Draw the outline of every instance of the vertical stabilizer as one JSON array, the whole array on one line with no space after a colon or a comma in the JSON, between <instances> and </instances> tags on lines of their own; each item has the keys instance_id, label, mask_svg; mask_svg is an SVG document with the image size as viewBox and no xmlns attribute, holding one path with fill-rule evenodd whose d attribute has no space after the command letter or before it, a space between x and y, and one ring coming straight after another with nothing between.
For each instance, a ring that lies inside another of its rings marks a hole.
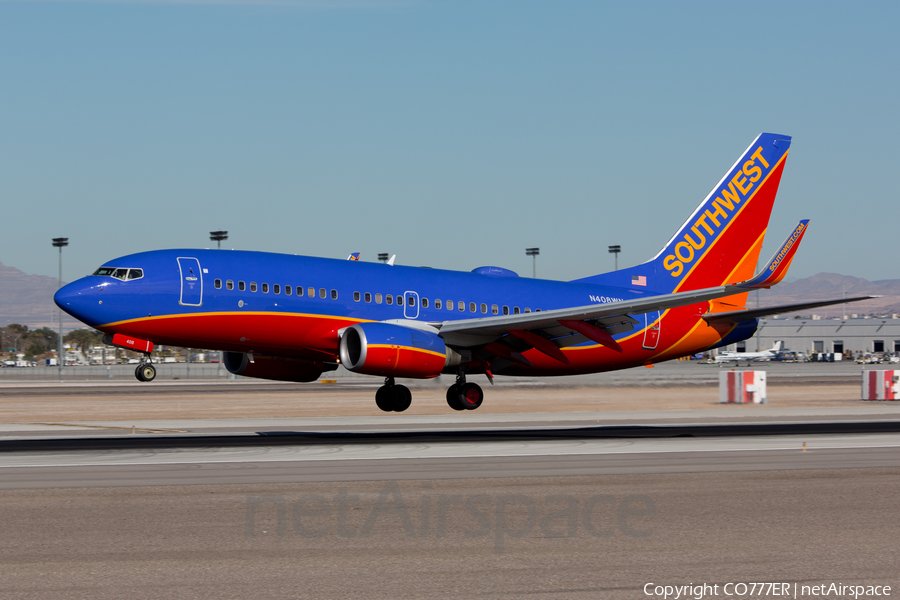
<instances>
[{"instance_id":1,"label":"vertical stabilizer","mask_svg":"<svg viewBox=\"0 0 900 600\"><path fill-rule=\"evenodd\" d=\"M646 263L621 271L579 280L585 282L629 287L638 286L660 293L670 293L716 286L743 281L753 277L791 140L791 136L763 133L757 137L656 256Z\"/></svg>"}]
</instances>

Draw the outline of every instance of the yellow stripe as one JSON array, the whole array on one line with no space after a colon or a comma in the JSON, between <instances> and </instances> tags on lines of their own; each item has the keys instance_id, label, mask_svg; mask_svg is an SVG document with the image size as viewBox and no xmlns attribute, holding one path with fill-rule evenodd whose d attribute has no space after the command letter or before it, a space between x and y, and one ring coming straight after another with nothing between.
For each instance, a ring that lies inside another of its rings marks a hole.
<instances>
[{"instance_id":1,"label":"yellow stripe","mask_svg":"<svg viewBox=\"0 0 900 600\"><path fill-rule=\"evenodd\" d=\"M158 320L188 318L194 317L229 316L278 316L296 318L335 319L347 320L360 323L367 322L375 322L370 320L360 319L330 315L323 315L299 313L291 313L260 311L236 311L232 312L211 312L184 314L173 314L157 316L151 316L108 323L98 327L110 327L128 324Z\"/></svg>"},{"instance_id":2,"label":"yellow stripe","mask_svg":"<svg viewBox=\"0 0 900 600\"><path fill-rule=\"evenodd\" d=\"M696 261L687 274L685 274L673 292L678 292L693 272L699 265L705 257L722 238L725 233L738 218L742 211L750 204L757 193L765 184L770 177L777 169L780 164L785 161L789 151L787 151L775 166L769 172L764 180L744 202L743 206L736 212L726 225L717 235L715 239L701 256Z\"/></svg>"},{"instance_id":3,"label":"yellow stripe","mask_svg":"<svg viewBox=\"0 0 900 600\"><path fill-rule=\"evenodd\" d=\"M446 358L446 355L438 352L402 345L382 344L368 344L368 348L379 348L394 349L398 348L432 355L438 357L442 359Z\"/></svg>"}]
</instances>

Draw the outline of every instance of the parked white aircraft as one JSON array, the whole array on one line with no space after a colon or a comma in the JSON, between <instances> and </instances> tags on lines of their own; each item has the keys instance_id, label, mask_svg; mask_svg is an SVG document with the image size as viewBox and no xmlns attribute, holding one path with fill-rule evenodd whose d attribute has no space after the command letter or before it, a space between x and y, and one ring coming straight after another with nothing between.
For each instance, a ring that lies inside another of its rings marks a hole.
<instances>
[{"instance_id":1,"label":"parked white aircraft","mask_svg":"<svg viewBox=\"0 0 900 600\"><path fill-rule=\"evenodd\" d=\"M733 362L747 361L745 362L760 360L767 361L776 357L783 345L783 341L776 341L773 347L767 350L756 352L721 352L716 355L715 359L716 363Z\"/></svg>"}]
</instances>

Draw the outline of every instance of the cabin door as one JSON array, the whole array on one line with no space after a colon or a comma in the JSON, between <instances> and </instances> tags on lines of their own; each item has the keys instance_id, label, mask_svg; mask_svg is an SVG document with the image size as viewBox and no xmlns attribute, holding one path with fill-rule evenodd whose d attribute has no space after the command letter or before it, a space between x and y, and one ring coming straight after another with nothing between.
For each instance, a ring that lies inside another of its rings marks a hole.
<instances>
[{"instance_id":1,"label":"cabin door","mask_svg":"<svg viewBox=\"0 0 900 600\"><path fill-rule=\"evenodd\" d=\"M180 299L179 304L186 306L202 306L202 293L203 289L202 274L198 259L194 258L179 257L177 259L180 275Z\"/></svg>"},{"instance_id":2,"label":"cabin door","mask_svg":"<svg viewBox=\"0 0 900 600\"><path fill-rule=\"evenodd\" d=\"M661 327L661 311L655 311L657 312L645 313L645 324L643 345L643 349L654 350L657 348L659 340Z\"/></svg>"}]
</instances>

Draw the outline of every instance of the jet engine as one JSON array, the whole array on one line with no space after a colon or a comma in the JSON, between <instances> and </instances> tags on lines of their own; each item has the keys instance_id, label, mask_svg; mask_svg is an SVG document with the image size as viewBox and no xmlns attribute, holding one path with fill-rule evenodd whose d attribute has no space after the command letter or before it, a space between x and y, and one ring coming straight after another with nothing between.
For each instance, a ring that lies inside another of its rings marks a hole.
<instances>
[{"instance_id":1,"label":"jet engine","mask_svg":"<svg viewBox=\"0 0 900 600\"><path fill-rule=\"evenodd\" d=\"M431 378L440 375L445 368L457 365L460 361L460 355L452 349L446 347L442 339L436 333L385 323L364 323L351 326L344 330L340 341L339 352L342 365L350 371L366 374L390 377Z\"/></svg>"},{"instance_id":2,"label":"jet engine","mask_svg":"<svg viewBox=\"0 0 900 600\"><path fill-rule=\"evenodd\" d=\"M336 364L281 357L254 355L238 352L225 352L223 358L224 365L230 373L241 376L281 381L302 382L311 382L317 380L323 371L331 371L337 368Z\"/></svg>"}]
</instances>

